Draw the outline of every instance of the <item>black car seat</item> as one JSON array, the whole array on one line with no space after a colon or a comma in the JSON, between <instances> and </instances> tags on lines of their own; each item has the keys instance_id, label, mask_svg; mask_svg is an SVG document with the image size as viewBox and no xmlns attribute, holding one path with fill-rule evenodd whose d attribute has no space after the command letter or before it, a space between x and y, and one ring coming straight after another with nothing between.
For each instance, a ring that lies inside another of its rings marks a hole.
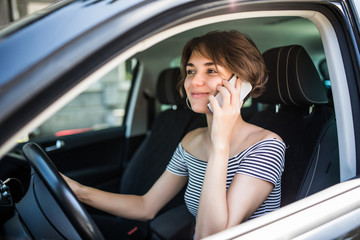
<instances>
[{"instance_id":1,"label":"black car seat","mask_svg":"<svg viewBox=\"0 0 360 240\"><path fill-rule=\"evenodd\" d=\"M185 98L182 98L178 92L177 85L180 75L180 68L171 68L163 71L160 75L158 80L156 92L157 98L161 104L173 105L174 107L160 113L153 121L151 129L149 133L131 159L123 174L120 187L120 193L127 194L134 194L141 195L147 192L164 171L174 152L178 144L186 133L196 128L206 126L206 120L204 115L195 113L186 106ZM182 191L170 202L161 210L160 214L178 206L185 211L178 216L170 215L169 214L162 217L161 223L155 224L155 230L159 227L170 229L172 224L170 219L184 217L184 219L189 219L185 208L183 208L184 204L184 191ZM168 235L172 234L168 231Z\"/></svg>"},{"instance_id":2,"label":"black car seat","mask_svg":"<svg viewBox=\"0 0 360 240\"><path fill-rule=\"evenodd\" d=\"M292 45L268 50L263 55L269 74L269 79L266 85L266 91L256 100L269 106L269 107L253 116L249 122L279 134L283 139L287 146L285 160L285 169L282 178L282 206L321 190L340 181L339 160L336 123L333 107L329 106L326 92L312 60L304 48L298 45Z\"/></svg>"},{"instance_id":3,"label":"black car seat","mask_svg":"<svg viewBox=\"0 0 360 240\"><path fill-rule=\"evenodd\" d=\"M143 195L151 187L164 171L174 152L177 146L186 133L196 128L206 126L206 120L204 115L195 113L186 106L185 99L180 96L176 86L180 76L180 70L176 68L164 70L161 74L158 80L156 92L157 98L161 104L173 105L174 107L162 112L155 118L150 131L147 136L134 154L123 174L119 193Z\"/></svg>"}]
</instances>

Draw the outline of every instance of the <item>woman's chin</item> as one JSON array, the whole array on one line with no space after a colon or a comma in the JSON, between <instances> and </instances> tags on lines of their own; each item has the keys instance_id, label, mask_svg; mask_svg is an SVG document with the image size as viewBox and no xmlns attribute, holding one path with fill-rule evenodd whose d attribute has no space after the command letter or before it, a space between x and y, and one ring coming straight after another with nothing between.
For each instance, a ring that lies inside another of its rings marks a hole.
<instances>
[{"instance_id":1,"label":"woman's chin","mask_svg":"<svg viewBox=\"0 0 360 240\"><path fill-rule=\"evenodd\" d=\"M210 111L207 106L203 107L205 106L198 106L194 105L196 106L192 106L192 110L197 113L210 113Z\"/></svg>"}]
</instances>

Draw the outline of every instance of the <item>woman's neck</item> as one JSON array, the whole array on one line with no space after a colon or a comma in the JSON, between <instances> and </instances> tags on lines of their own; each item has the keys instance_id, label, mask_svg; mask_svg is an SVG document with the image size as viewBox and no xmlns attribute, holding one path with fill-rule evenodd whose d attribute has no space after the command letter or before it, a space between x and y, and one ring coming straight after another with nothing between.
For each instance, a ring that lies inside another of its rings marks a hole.
<instances>
[{"instance_id":1,"label":"woman's neck","mask_svg":"<svg viewBox=\"0 0 360 240\"><path fill-rule=\"evenodd\" d=\"M230 144L237 141L239 137L239 136L243 135L241 133L243 132L244 128L247 124L240 115L234 127L232 136L231 137ZM207 139L210 141L211 132L212 128L213 115L210 113L206 113L207 126L207 130L206 137L210 139Z\"/></svg>"}]
</instances>

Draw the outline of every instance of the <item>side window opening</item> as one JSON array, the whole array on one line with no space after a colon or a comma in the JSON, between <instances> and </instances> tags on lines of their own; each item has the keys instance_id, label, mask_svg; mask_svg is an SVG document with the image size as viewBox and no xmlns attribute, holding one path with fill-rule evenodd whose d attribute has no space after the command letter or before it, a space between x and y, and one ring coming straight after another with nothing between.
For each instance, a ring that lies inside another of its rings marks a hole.
<instances>
[{"instance_id":1,"label":"side window opening","mask_svg":"<svg viewBox=\"0 0 360 240\"><path fill-rule=\"evenodd\" d=\"M133 78L135 74L135 67L137 63L137 59L129 59L114 68L93 84L86 90L70 102L30 134L30 139L46 137L70 135L90 131L103 129L113 127L122 126L123 124L127 102Z\"/></svg>"}]
</instances>

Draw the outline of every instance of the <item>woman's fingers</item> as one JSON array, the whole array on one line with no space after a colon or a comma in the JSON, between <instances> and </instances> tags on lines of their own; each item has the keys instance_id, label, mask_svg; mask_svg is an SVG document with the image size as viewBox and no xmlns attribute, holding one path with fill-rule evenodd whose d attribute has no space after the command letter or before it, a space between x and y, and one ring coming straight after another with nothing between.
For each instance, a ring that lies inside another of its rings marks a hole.
<instances>
[{"instance_id":1,"label":"woman's fingers","mask_svg":"<svg viewBox=\"0 0 360 240\"><path fill-rule=\"evenodd\" d=\"M229 81L224 81L224 86L218 86L217 89L221 95L222 97L222 104L220 104L223 108L224 104L226 106L230 104L231 102L231 93L232 89L228 88L231 87L228 82Z\"/></svg>"},{"instance_id":2,"label":"woman's fingers","mask_svg":"<svg viewBox=\"0 0 360 240\"><path fill-rule=\"evenodd\" d=\"M219 103L215 97L215 96L212 95L208 98L212 108L214 112L217 111L218 111L219 107L220 109Z\"/></svg>"},{"instance_id":3,"label":"woman's fingers","mask_svg":"<svg viewBox=\"0 0 360 240\"><path fill-rule=\"evenodd\" d=\"M229 96L229 100L228 104L237 108L239 110L241 105L240 102L239 103L241 88L241 81L238 77L234 83L231 83L227 81L224 81L224 86L228 92Z\"/></svg>"},{"instance_id":4,"label":"woman's fingers","mask_svg":"<svg viewBox=\"0 0 360 240\"><path fill-rule=\"evenodd\" d=\"M237 94L236 98L240 100L236 101L237 105L237 109L241 109L243 102L243 101L240 102L242 85L242 82L240 78L238 78L235 83L235 86Z\"/></svg>"},{"instance_id":5,"label":"woman's fingers","mask_svg":"<svg viewBox=\"0 0 360 240\"><path fill-rule=\"evenodd\" d=\"M209 97L209 101L213 107L214 111L218 111L215 109L221 108L225 109L223 108L233 107L237 109L235 110L240 110L241 106L242 106L242 102L239 101L240 97L241 89L242 82L241 81L239 77L234 83L230 83L229 81L225 80L223 81L223 85L219 85L217 88L219 96L221 94L221 98L212 96Z\"/></svg>"}]
</instances>

